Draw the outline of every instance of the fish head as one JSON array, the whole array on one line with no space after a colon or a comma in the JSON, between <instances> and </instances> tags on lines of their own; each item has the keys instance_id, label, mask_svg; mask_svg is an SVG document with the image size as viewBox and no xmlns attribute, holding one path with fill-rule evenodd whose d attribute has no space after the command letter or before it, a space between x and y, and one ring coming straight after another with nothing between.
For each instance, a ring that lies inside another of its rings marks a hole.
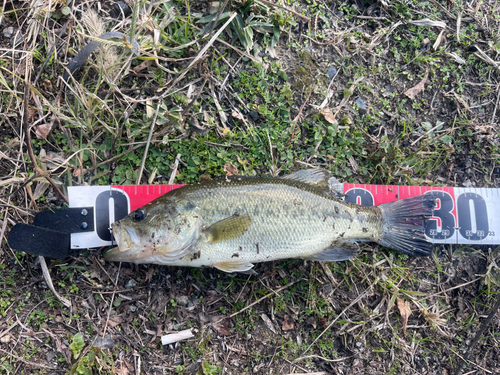
<instances>
[{"instance_id":1,"label":"fish head","mask_svg":"<svg viewBox=\"0 0 500 375\"><path fill-rule=\"evenodd\" d=\"M168 199L160 198L132 212L123 219L112 224L112 232L118 246L110 250L104 254L104 259L110 261L117 261L141 263L172 264L190 252L201 231L202 221L199 208L187 200L174 198Z\"/></svg>"}]
</instances>

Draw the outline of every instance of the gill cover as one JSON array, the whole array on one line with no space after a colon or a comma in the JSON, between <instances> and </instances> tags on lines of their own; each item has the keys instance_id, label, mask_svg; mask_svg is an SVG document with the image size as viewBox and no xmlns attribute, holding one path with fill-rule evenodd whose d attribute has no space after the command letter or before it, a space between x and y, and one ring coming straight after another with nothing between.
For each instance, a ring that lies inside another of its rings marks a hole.
<instances>
[{"instance_id":1,"label":"gill cover","mask_svg":"<svg viewBox=\"0 0 500 375\"><path fill-rule=\"evenodd\" d=\"M168 265L174 263L191 252L193 245L200 235L202 219L199 213L200 209L187 200L177 197L173 199L158 199L132 212L125 218L112 224L113 234L118 246L104 254L104 258L109 261L120 261L138 263L151 263Z\"/></svg>"}]
</instances>

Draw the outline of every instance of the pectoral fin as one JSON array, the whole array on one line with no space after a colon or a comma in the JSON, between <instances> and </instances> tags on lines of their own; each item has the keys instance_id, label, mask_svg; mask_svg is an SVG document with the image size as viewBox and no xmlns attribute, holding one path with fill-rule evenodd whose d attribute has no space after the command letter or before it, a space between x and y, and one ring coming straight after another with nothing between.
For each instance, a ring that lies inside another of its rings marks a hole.
<instances>
[{"instance_id":1,"label":"pectoral fin","mask_svg":"<svg viewBox=\"0 0 500 375\"><path fill-rule=\"evenodd\" d=\"M341 261L350 259L355 256L360 249L358 242L348 241L337 241L331 244L333 245L320 252L310 256L302 258L304 259L318 261Z\"/></svg>"},{"instance_id":2,"label":"pectoral fin","mask_svg":"<svg viewBox=\"0 0 500 375\"><path fill-rule=\"evenodd\" d=\"M238 238L246 232L252 223L253 220L251 216L247 215L239 215L237 216L233 216L219 221L213 224L204 230L206 236L209 243L213 244L230 240Z\"/></svg>"},{"instance_id":3,"label":"pectoral fin","mask_svg":"<svg viewBox=\"0 0 500 375\"><path fill-rule=\"evenodd\" d=\"M212 265L214 267L222 271L230 273L235 272L246 272L252 269L254 265L252 263L243 261L227 261L223 262L220 262Z\"/></svg>"}]
</instances>

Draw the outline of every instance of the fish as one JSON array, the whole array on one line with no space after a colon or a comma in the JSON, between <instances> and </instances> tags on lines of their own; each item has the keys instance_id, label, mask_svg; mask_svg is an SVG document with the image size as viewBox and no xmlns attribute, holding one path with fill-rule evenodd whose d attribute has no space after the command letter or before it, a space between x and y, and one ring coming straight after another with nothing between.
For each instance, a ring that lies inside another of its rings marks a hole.
<instances>
[{"instance_id":1,"label":"fish","mask_svg":"<svg viewBox=\"0 0 500 375\"><path fill-rule=\"evenodd\" d=\"M250 273L256 263L292 258L319 261L343 261L353 258L360 250L359 241L370 241L406 254L417 256L429 256L434 246L426 239L424 225L432 215L436 199L431 195L422 195L372 207L355 205L333 196L330 187L332 179L330 172L318 169L298 171L282 178L233 176L180 187L133 211L127 216L111 225L117 246L104 254L104 259L110 261L194 267L213 267L229 273L240 272Z\"/></svg>"}]
</instances>

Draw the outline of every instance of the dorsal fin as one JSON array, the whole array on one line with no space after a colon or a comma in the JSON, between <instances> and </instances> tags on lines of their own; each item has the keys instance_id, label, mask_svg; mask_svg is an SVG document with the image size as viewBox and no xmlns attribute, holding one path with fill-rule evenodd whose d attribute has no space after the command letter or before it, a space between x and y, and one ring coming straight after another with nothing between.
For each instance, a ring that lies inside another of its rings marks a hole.
<instances>
[{"instance_id":1,"label":"dorsal fin","mask_svg":"<svg viewBox=\"0 0 500 375\"><path fill-rule=\"evenodd\" d=\"M281 178L285 179L289 179L299 181L319 187L328 187L328 180L332 177L330 172L322 169L306 169L304 170L300 170L292 173Z\"/></svg>"},{"instance_id":2,"label":"dorsal fin","mask_svg":"<svg viewBox=\"0 0 500 375\"><path fill-rule=\"evenodd\" d=\"M299 181L313 186L323 193L330 195L334 192L337 193L337 190L340 190L338 186L342 186L343 191L343 185L334 177L333 177L329 171L321 169L307 169L297 171L290 174L282 177L284 179Z\"/></svg>"}]
</instances>

